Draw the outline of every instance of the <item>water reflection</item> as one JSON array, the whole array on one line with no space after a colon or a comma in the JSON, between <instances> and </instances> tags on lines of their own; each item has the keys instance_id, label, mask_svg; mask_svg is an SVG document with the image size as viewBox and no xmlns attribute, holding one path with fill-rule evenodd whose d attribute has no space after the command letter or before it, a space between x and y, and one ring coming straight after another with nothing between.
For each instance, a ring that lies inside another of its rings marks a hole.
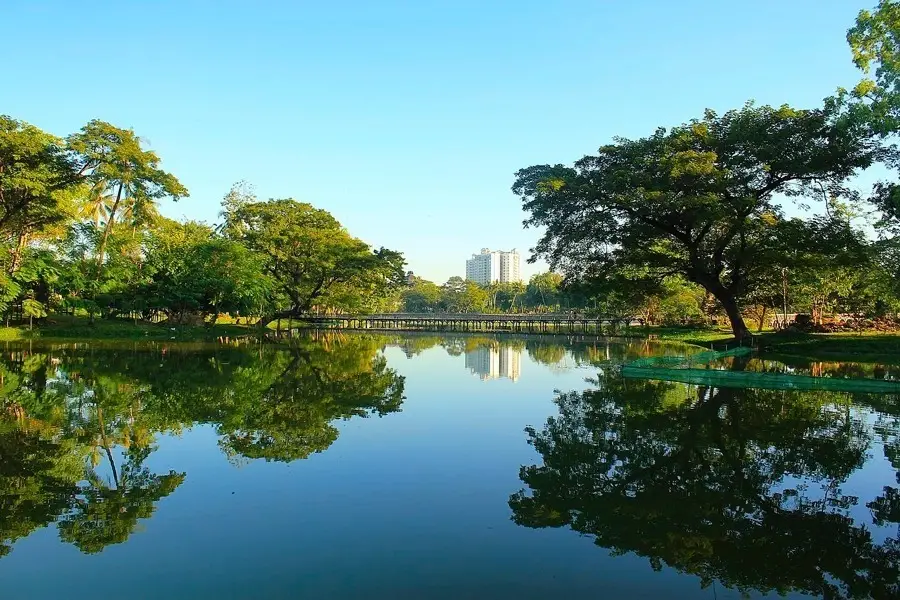
<instances>
[{"instance_id":1,"label":"water reflection","mask_svg":"<svg viewBox=\"0 0 900 600\"><path fill-rule=\"evenodd\" d=\"M568 336L489 334L461 334L439 335L411 332L401 335L383 335L384 344L400 347L408 358L413 358L430 349L441 348L450 356L464 356L464 367L483 380L504 378L516 380L521 376L521 360L524 353L533 361L561 371L610 363L620 363L648 356L682 356L703 351L698 347L677 343L652 341L644 339L621 339L599 338L595 336Z\"/></svg>"},{"instance_id":2,"label":"water reflection","mask_svg":"<svg viewBox=\"0 0 900 600\"><path fill-rule=\"evenodd\" d=\"M510 496L514 522L527 527L568 527L592 538L615 555L633 553L647 558L656 570L665 566L700 577L704 587L716 581L744 592L801 592L831 598L899 597L900 593L900 548L896 527L900 520L900 493L895 486L868 485L859 476L864 465L880 461L889 464L895 478L900 467L899 397L835 393L704 388L664 382L625 380L610 375L595 382L595 390L559 394L555 400L559 412L540 429L527 428L528 441L541 454L542 464L523 467L519 476L527 488Z\"/></svg>"},{"instance_id":3,"label":"water reflection","mask_svg":"<svg viewBox=\"0 0 900 600\"><path fill-rule=\"evenodd\" d=\"M498 344L483 345L472 350L467 350L465 354L465 366L483 381L504 378L509 379L514 382L518 380L521 372L521 360L522 350L509 344Z\"/></svg>"},{"instance_id":4,"label":"water reflection","mask_svg":"<svg viewBox=\"0 0 900 600\"><path fill-rule=\"evenodd\" d=\"M298 343L289 350L261 347L252 350L155 346L81 349L76 346L56 346L34 351L18 349L0 354L0 556L7 554L16 540L57 520L60 539L87 553L99 552L109 545L125 542L141 520L150 517L159 501L176 491L188 475L182 472L155 473L145 464L154 451L158 434L178 432L195 424L210 424L218 431L220 448L233 460L293 461L327 449L339 436L333 421L400 411L405 380L386 364L378 339L359 336Z\"/></svg>"}]
</instances>

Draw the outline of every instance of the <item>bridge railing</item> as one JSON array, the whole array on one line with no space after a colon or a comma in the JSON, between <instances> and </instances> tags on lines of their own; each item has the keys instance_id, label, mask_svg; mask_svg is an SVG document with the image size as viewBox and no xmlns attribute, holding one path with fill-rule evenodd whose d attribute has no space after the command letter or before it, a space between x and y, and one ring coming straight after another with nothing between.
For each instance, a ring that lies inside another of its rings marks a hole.
<instances>
[{"instance_id":1,"label":"bridge railing","mask_svg":"<svg viewBox=\"0 0 900 600\"><path fill-rule=\"evenodd\" d=\"M498 314L490 313L380 313L378 314L352 315L346 314L322 315L308 315L300 318L307 320L371 320L376 321L380 320L393 321L402 320L439 321L533 321L554 322L577 321L608 321L634 322L635 318L626 318L602 315L598 316L590 316L575 314L547 313L541 314L515 313Z\"/></svg>"}]
</instances>

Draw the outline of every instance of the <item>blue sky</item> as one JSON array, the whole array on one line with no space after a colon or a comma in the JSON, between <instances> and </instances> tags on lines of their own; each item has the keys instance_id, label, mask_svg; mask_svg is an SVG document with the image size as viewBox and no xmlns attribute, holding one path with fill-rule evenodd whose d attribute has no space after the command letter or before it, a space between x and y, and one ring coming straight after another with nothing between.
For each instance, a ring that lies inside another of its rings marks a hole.
<instances>
[{"instance_id":1,"label":"blue sky","mask_svg":"<svg viewBox=\"0 0 900 600\"><path fill-rule=\"evenodd\" d=\"M515 1L243 2L217 1L95 2L1 1L7 54L0 92L0 111L62 136L96 117L137 131L192 194L177 204L163 202L164 215L215 222L221 198L235 181L248 180L261 198L292 197L331 211L355 236L404 252L412 270L437 282L464 273L464 259L483 247L528 251L539 232L523 229L520 202L509 190L516 170L533 164L572 162L618 135L633 137L701 115L706 106L723 112L753 98L760 103L816 106L839 85L851 86L859 79L843 36L859 11L876 3L845 0L606 0ZM526 276L537 271L539 266L525 266Z\"/></svg>"}]
</instances>

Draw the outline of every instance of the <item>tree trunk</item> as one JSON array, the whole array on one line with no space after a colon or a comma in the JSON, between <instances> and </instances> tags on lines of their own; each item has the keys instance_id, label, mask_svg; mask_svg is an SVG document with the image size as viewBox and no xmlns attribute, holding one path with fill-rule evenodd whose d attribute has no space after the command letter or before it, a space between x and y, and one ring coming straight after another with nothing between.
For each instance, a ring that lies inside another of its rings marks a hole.
<instances>
[{"instance_id":1,"label":"tree trunk","mask_svg":"<svg viewBox=\"0 0 900 600\"><path fill-rule=\"evenodd\" d=\"M16 246L12 254L11 261L8 273L9 275L13 275L17 271L20 264L23 252L27 244L28 238L28 232L23 230L19 235Z\"/></svg>"},{"instance_id":2,"label":"tree trunk","mask_svg":"<svg viewBox=\"0 0 900 600\"><path fill-rule=\"evenodd\" d=\"M117 193L116 199L110 212L98 250L98 273L102 268L103 260L108 239L113 225L116 212L120 202L123 189L123 184L120 183Z\"/></svg>"},{"instance_id":3,"label":"tree trunk","mask_svg":"<svg viewBox=\"0 0 900 600\"><path fill-rule=\"evenodd\" d=\"M739 307L735 298L726 292L718 294L717 298L725 311L730 321L734 337L739 341L752 339L752 335L745 323Z\"/></svg>"},{"instance_id":4,"label":"tree trunk","mask_svg":"<svg viewBox=\"0 0 900 600\"><path fill-rule=\"evenodd\" d=\"M763 305L761 311L758 322L758 332L762 332L763 329L768 308L767 306Z\"/></svg>"}]
</instances>

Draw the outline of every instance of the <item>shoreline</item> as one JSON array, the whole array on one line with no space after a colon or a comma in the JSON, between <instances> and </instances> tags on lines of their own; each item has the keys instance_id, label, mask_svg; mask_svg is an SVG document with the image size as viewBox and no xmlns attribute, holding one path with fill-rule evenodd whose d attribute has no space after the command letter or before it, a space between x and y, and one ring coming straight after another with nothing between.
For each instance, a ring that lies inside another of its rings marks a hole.
<instances>
[{"instance_id":1,"label":"shoreline","mask_svg":"<svg viewBox=\"0 0 900 600\"><path fill-rule=\"evenodd\" d=\"M54 317L33 327L17 326L0 328L0 341L13 342L25 341L68 342L112 341L215 342L255 336L258 331L253 325L239 325L221 322L211 326L185 326L168 327L164 325L120 320L111 321L98 319L92 324L85 318L65 316L61 318ZM683 343L719 350L733 346L734 338L726 330L698 327L627 327L600 333L562 330L521 332L501 329L396 328L308 327L295 327L293 331L310 332L336 332L411 335L434 335L461 336L478 335L522 337L533 339L573 338L582 341L594 339L634 339ZM763 332L754 336L754 346L764 356L782 355L797 358L818 358L822 360L900 364L900 332L886 333L876 332L815 334ZM276 329L270 327L268 332L274 334Z\"/></svg>"}]
</instances>

